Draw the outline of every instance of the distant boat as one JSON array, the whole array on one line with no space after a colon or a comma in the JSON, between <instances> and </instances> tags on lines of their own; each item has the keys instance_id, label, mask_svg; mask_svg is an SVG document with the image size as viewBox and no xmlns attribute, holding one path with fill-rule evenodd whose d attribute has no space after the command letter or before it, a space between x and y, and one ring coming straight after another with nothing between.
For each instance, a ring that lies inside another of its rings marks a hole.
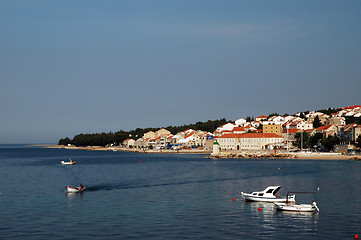
<instances>
[{"instance_id":1,"label":"distant boat","mask_svg":"<svg viewBox=\"0 0 361 240\"><path fill-rule=\"evenodd\" d=\"M61 164L66 165L71 165L76 163L76 162L71 160L70 158L69 161L61 161Z\"/></svg>"},{"instance_id":2,"label":"distant boat","mask_svg":"<svg viewBox=\"0 0 361 240\"><path fill-rule=\"evenodd\" d=\"M286 202L288 199L288 202L295 202L295 195L287 196L287 198L285 197L280 196L278 193L281 188L281 186L269 186L264 190L260 192L245 193L241 192L241 194L245 201L249 201L266 202Z\"/></svg>"},{"instance_id":3,"label":"distant boat","mask_svg":"<svg viewBox=\"0 0 361 240\"><path fill-rule=\"evenodd\" d=\"M85 187L81 184L79 187L75 187L67 186L66 188L68 193L76 193L85 191Z\"/></svg>"},{"instance_id":4,"label":"distant boat","mask_svg":"<svg viewBox=\"0 0 361 240\"><path fill-rule=\"evenodd\" d=\"M285 211L302 212L314 212L316 209L319 213L320 211L315 200L311 203L313 204L298 204L289 202L283 203L275 203L276 208L279 210ZM313 192L293 192L291 193L310 194L316 194ZM288 195L290 192L286 195L288 196Z\"/></svg>"}]
</instances>

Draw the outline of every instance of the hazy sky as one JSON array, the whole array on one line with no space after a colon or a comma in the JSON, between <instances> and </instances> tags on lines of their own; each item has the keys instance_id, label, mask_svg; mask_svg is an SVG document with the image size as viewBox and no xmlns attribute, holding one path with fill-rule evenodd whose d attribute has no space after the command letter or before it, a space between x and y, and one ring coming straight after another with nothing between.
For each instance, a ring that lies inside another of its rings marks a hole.
<instances>
[{"instance_id":1,"label":"hazy sky","mask_svg":"<svg viewBox=\"0 0 361 240\"><path fill-rule=\"evenodd\" d=\"M80 133L92 133L186 124L222 118L233 120L243 117L274 113L291 114L302 111L361 104L361 0L135 0L42 0L0 0L0 143L56 143L60 138L71 137Z\"/></svg>"}]
</instances>

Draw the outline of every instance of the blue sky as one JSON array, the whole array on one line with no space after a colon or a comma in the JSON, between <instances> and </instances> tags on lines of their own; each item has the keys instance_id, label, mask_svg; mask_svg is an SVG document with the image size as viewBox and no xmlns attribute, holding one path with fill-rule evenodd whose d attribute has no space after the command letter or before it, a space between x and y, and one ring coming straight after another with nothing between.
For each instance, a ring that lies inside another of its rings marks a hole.
<instances>
[{"instance_id":1,"label":"blue sky","mask_svg":"<svg viewBox=\"0 0 361 240\"><path fill-rule=\"evenodd\" d=\"M35 0L0 0L0 143L55 143L61 138L73 136L80 133L92 133L186 124L222 118L233 120L243 117L274 113L291 114L302 111L361 104L361 1L357 0L144 0L123 0L111 1L77 0L45 1Z\"/></svg>"}]
</instances>

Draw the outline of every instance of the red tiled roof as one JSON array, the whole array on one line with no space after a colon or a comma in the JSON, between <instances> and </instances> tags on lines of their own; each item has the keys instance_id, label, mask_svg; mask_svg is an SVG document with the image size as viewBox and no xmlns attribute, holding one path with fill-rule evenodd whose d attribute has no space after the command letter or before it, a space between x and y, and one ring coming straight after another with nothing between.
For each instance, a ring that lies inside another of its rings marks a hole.
<instances>
[{"instance_id":1,"label":"red tiled roof","mask_svg":"<svg viewBox=\"0 0 361 240\"><path fill-rule=\"evenodd\" d=\"M195 132L193 132L191 133L184 137L187 138L188 138L195 134Z\"/></svg>"},{"instance_id":2,"label":"red tiled roof","mask_svg":"<svg viewBox=\"0 0 361 240\"><path fill-rule=\"evenodd\" d=\"M296 133L301 129L288 129L288 132L287 129L282 132L283 133Z\"/></svg>"},{"instance_id":3,"label":"red tiled roof","mask_svg":"<svg viewBox=\"0 0 361 240\"><path fill-rule=\"evenodd\" d=\"M330 128L332 125L329 125L325 126L320 126L320 127L315 130L317 131L324 131Z\"/></svg>"},{"instance_id":4,"label":"red tiled roof","mask_svg":"<svg viewBox=\"0 0 361 240\"><path fill-rule=\"evenodd\" d=\"M243 127L235 127L233 130L233 132L238 131L248 131Z\"/></svg>"},{"instance_id":5,"label":"red tiled roof","mask_svg":"<svg viewBox=\"0 0 361 240\"><path fill-rule=\"evenodd\" d=\"M246 134L242 134L242 138L283 138L283 137L274 133L244 133Z\"/></svg>"},{"instance_id":6,"label":"red tiled roof","mask_svg":"<svg viewBox=\"0 0 361 240\"><path fill-rule=\"evenodd\" d=\"M237 134L231 133L233 134L226 134L222 136L216 137L217 138L283 138L283 137L274 133L251 133Z\"/></svg>"},{"instance_id":7,"label":"red tiled roof","mask_svg":"<svg viewBox=\"0 0 361 240\"><path fill-rule=\"evenodd\" d=\"M267 116L263 115L259 116L256 118L267 118Z\"/></svg>"},{"instance_id":8,"label":"red tiled roof","mask_svg":"<svg viewBox=\"0 0 361 240\"><path fill-rule=\"evenodd\" d=\"M218 138L242 138L240 137L244 134L240 134L230 133L231 134L227 134L217 137Z\"/></svg>"}]
</instances>

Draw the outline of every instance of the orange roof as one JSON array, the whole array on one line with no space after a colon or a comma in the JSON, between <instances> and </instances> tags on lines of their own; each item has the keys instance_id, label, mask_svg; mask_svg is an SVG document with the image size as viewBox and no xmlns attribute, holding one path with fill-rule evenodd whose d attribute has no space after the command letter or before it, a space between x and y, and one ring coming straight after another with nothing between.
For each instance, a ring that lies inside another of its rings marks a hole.
<instances>
[{"instance_id":1,"label":"orange roof","mask_svg":"<svg viewBox=\"0 0 361 240\"><path fill-rule=\"evenodd\" d=\"M232 133L234 131L230 130L225 130L221 131L221 133Z\"/></svg>"},{"instance_id":2,"label":"orange roof","mask_svg":"<svg viewBox=\"0 0 361 240\"><path fill-rule=\"evenodd\" d=\"M320 127L315 130L317 131L324 131L330 128L332 125L329 125L325 126L320 126Z\"/></svg>"},{"instance_id":3,"label":"orange roof","mask_svg":"<svg viewBox=\"0 0 361 240\"><path fill-rule=\"evenodd\" d=\"M237 134L231 133L233 134L226 134L222 136L216 138L281 138L283 137L274 133L251 133Z\"/></svg>"},{"instance_id":4,"label":"orange roof","mask_svg":"<svg viewBox=\"0 0 361 240\"><path fill-rule=\"evenodd\" d=\"M240 137L244 134L240 134L230 133L231 134L227 134L217 137L218 138L242 138Z\"/></svg>"},{"instance_id":5,"label":"orange roof","mask_svg":"<svg viewBox=\"0 0 361 240\"><path fill-rule=\"evenodd\" d=\"M244 133L246 134L242 134L242 138L283 138L283 137L274 133Z\"/></svg>"},{"instance_id":6,"label":"orange roof","mask_svg":"<svg viewBox=\"0 0 361 240\"><path fill-rule=\"evenodd\" d=\"M288 129L288 132L287 129L282 132L283 133L296 133L301 129Z\"/></svg>"},{"instance_id":7,"label":"orange roof","mask_svg":"<svg viewBox=\"0 0 361 240\"><path fill-rule=\"evenodd\" d=\"M246 128L242 127L236 127L232 130L235 131L248 131L244 129Z\"/></svg>"},{"instance_id":8,"label":"orange roof","mask_svg":"<svg viewBox=\"0 0 361 240\"><path fill-rule=\"evenodd\" d=\"M263 115L259 116L256 118L267 118L267 116Z\"/></svg>"},{"instance_id":9,"label":"orange roof","mask_svg":"<svg viewBox=\"0 0 361 240\"><path fill-rule=\"evenodd\" d=\"M191 133L184 137L187 138L188 138L195 134L195 132L193 132Z\"/></svg>"}]
</instances>

